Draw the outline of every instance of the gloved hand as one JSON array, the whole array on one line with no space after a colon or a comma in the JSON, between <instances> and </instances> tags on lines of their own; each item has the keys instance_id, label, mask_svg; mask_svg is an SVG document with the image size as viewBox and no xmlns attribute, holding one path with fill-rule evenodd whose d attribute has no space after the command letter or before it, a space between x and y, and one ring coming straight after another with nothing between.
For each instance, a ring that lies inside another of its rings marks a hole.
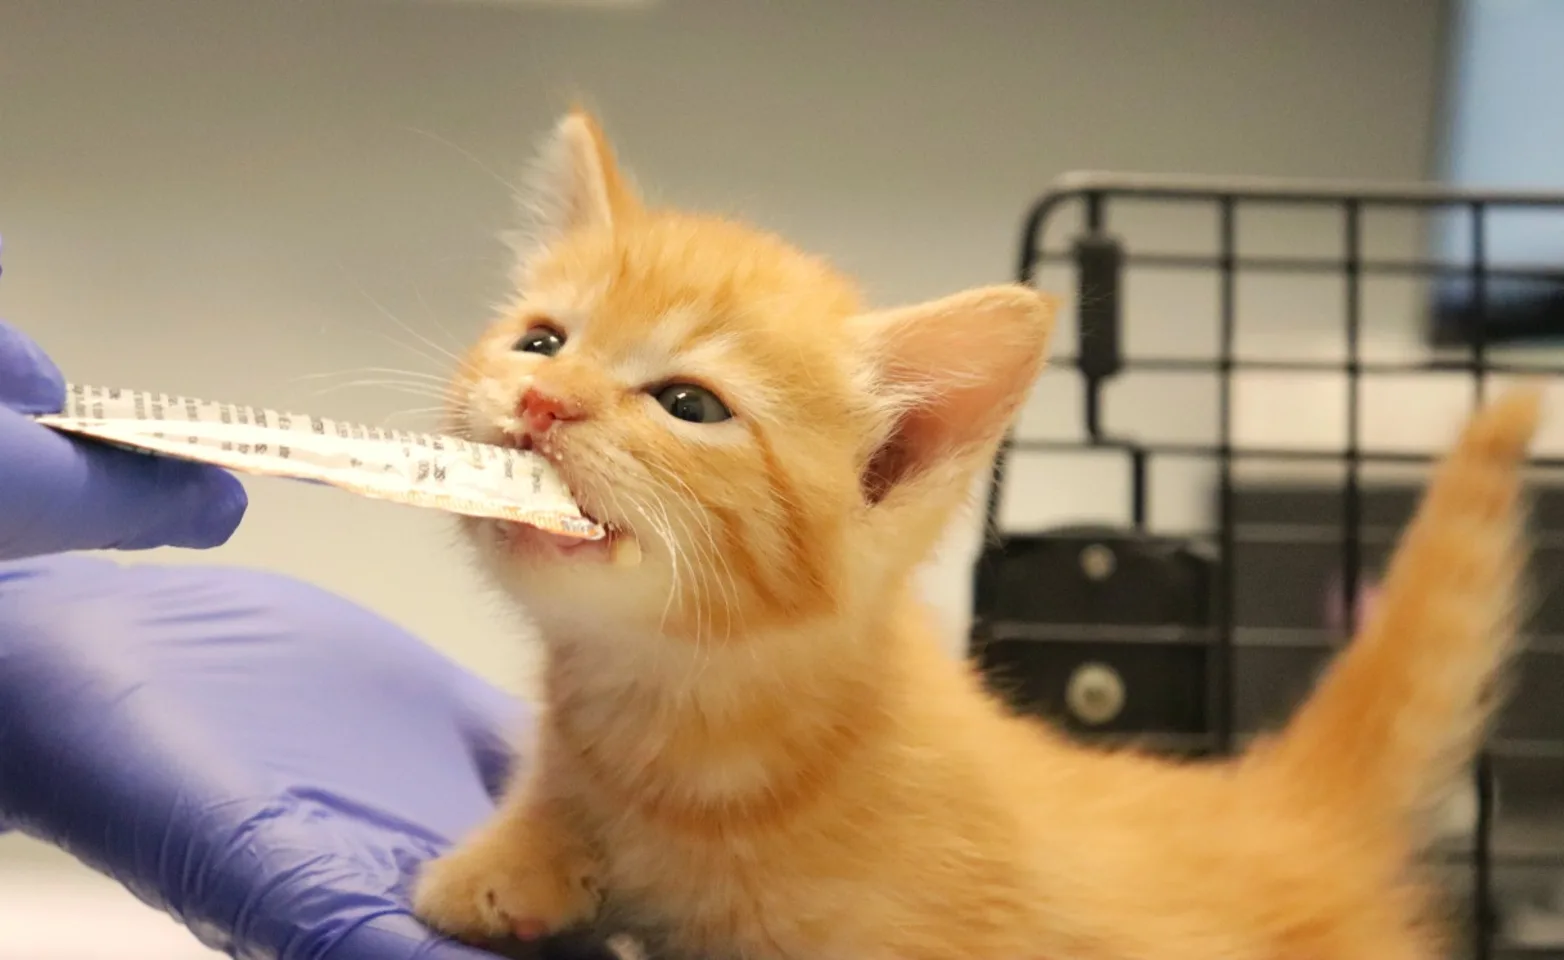
<instances>
[{"instance_id":1,"label":"gloved hand","mask_svg":"<svg viewBox=\"0 0 1564 960\"><path fill-rule=\"evenodd\" d=\"M221 545L233 534L248 504L244 489L234 476L212 467L134 453L70 438L35 423L22 414L53 413L63 408L64 378L36 344L15 329L0 322L0 560L82 549L141 549L167 545L202 548Z\"/></svg>"},{"instance_id":2,"label":"gloved hand","mask_svg":"<svg viewBox=\"0 0 1564 960\"><path fill-rule=\"evenodd\" d=\"M278 576L234 569L119 565L99 558L59 557L0 565L0 821L65 849L188 925L205 943L236 956L304 960L476 960L489 955L434 937L408 913L408 891L415 868L489 814L511 758L509 744L524 733L522 706L393 625L327 592ZM558 955L606 955L584 942L552 945Z\"/></svg>"}]
</instances>

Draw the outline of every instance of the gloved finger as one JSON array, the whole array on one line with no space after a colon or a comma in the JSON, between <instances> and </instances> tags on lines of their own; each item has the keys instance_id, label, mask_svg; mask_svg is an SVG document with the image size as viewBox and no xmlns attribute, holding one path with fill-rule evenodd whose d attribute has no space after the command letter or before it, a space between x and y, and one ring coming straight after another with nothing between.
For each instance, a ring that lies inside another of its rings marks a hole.
<instances>
[{"instance_id":1,"label":"gloved finger","mask_svg":"<svg viewBox=\"0 0 1564 960\"><path fill-rule=\"evenodd\" d=\"M248 505L243 485L229 473L208 466L150 456L69 438L0 406L0 560L75 550L98 549L145 549L161 546L205 548L221 545L232 536Z\"/></svg>"},{"instance_id":2,"label":"gloved finger","mask_svg":"<svg viewBox=\"0 0 1564 960\"><path fill-rule=\"evenodd\" d=\"M497 960L621 960L618 954L601 938L585 933L554 937L541 943L514 941L492 951L473 948L445 938L433 936L411 916L404 914L385 914L361 926L323 955L328 960Z\"/></svg>"},{"instance_id":3,"label":"gloved finger","mask_svg":"<svg viewBox=\"0 0 1564 960\"><path fill-rule=\"evenodd\" d=\"M463 727L467 746L485 790L491 798L498 799L505 790L519 761L525 767L525 757L518 756L518 751L525 741L527 713L518 699L473 676L461 686L460 701L464 706Z\"/></svg>"},{"instance_id":4,"label":"gloved finger","mask_svg":"<svg viewBox=\"0 0 1564 960\"><path fill-rule=\"evenodd\" d=\"M57 412L63 408L65 397L65 382L62 373L34 341L10 325L0 321L0 404L22 412L36 414Z\"/></svg>"},{"instance_id":5,"label":"gloved finger","mask_svg":"<svg viewBox=\"0 0 1564 960\"><path fill-rule=\"evenodd\" d=\"M511 740L496 731L486 729L471 731L468 736L469 747L485 792L496 801L504 794L511 780L512 771L516 768L516 756Z\"/></svg>"},{"instance_id":6,"label":"gloved finger","mask_svg":"<svg viewBox=\"0 0 1564 960\"><path fill-rule=\"evenodd\" d=\"M433 934L408 913L385 913L355 928L330 948L319 955L324 960L491 960L505 956L525 957L535 960L538 951L530 947L521 954L496 954L470 947Z\"/></svg>"}]
</instances>

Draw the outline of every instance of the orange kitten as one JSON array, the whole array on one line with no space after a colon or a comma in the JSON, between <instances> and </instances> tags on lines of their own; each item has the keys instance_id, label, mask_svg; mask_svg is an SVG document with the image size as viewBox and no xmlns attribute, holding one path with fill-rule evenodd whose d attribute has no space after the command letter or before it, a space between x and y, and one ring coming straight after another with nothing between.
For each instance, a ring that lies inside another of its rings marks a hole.
<instances>
[{"instance_id":1,"label":"orange kitten","mask_svg":"<svg viewBox=\"0 0 1564 960\"><path fill-rule=\"evenodd\" d=\"M540 187L550 230L524 262L514 303L474 348L460 380L456 426L483 440L532 447L554 459L586 511L614 530L605 543L572 546L530 529L477 520L467 526L489 570L534 617L546 642L545 703L532 762L492 820L420 876L415 910L432 925L468 939L538 935L594 920L605 906L679 955L810 960L1307 960L1428 958L1437 951L1430 896L1413 870L1427 808L1467 765L1492 707L1488 689L1515 637L1515 599L1523 562L1518 473L1540 412L1536 393L1514 394L1474 418L1438 474L1392 565L1373 616L1287 730L1233 762L1193 765L1078 747L1044 725L1009 715L965 667L942 654L910 579L983 469L1042 365L1053 305L1027 288L997 285L898 310L866 310L849 280L778 239L731 222L645 207L622 175L594 120L574 112L555 131Z\"/></svg>"}]
</instances>

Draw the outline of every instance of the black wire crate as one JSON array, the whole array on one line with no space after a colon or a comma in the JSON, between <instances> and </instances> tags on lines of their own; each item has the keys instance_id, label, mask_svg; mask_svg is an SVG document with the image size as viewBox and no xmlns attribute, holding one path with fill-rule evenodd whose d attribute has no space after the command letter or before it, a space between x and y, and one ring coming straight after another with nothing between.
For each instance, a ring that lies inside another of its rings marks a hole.
<instances>
[{"instance_id":1,"label":"black wire crate","mask_svg":"<svg viewBox=\"0 0 1564 960\"><path fill-rule=\"evenodd\" d=\"M1564 237L1564 193L1469 191L1414 185L1076 174L1062 179L1029 210L1022 234L1018 278L1063 297L1055 357L996 462L986 510L990 536L975 568L972 656L986 676L1021 708L1051 717L1079 736L1193 756L1221 756L1286 719L1372 597L1375 579L1422 491L1428 464L1445 449L1469 407L1508 377L1548 375L1550 411L1562 410L1564 359L1564 263L1535 263L1512 254L1517 236ZM1472 790L1451 803L1446 841L1434 852L1471 957L1564 956L1564 696L1564 595L1549 589L1564 573L1564 430L1544 426L1533 464L1534 605L1511 699L1473 772Z\"/></svg>"}]
</instances>

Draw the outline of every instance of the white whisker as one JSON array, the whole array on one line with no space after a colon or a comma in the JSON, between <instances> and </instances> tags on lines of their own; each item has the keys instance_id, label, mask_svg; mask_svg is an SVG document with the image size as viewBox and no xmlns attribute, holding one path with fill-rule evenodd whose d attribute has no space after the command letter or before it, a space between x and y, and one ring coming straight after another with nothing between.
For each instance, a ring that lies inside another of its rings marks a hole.
<instances>
[{"instance_id":1,"label":"white whisker","mask_svg":"<svg viewBox=\"0 0 1564 960\"><path fill-rule=\"evenodd\" d=\"M715 564L720 563L724 575L719 582L722 592L722 597L728 612L724 619L725 627L724 641L731 641L735 620L740 614L741 606L737 580L726 555L718 542L709 517L701 514L698 525L704 547L696 544L698 552L705 554L701 557L705 565L712 566L715 573ZM684 480L671 472L666 472L667 478L673 480L687 493L691 501L695 500L695 493Z\"/></svg>"},{"instance_id":2,"label":"white whisker","mask_svg":"<svg viewBox=\"0 0 1564 960\"><path fill-rule=\"evenodd\" d=\"M414 294L423 310L426 320L434 326L450 342L452 350L460 353L465 351L467 340L456 335L439 318L428 302L420 288L415 288Z\"/></svg>"},{"instance_id":3,"label":"white whisker","mask_svg":"<svg viewBox=\"0 0 1564 960\"><path fill-rule=\"evenodd\" d=\"M704 541L692 543L704 565L711 566L715 574L715 564L720 563L723 576L719 584L724 602L729 604L725 624L726 634L724 640L731 640L736 620L741 612L741 598L736 576L712 529L710 518L704 514L698 514L699 528ZM698 502L694 491L661 457L650 457L646 463L662 479L677 485L687 496L690 502Z\"/></svg>"},{"instance_id":4,"label":"white whisker","mask_svg":"<svg viewBox=\"0 0 1564 960\"><path fill-rule=\"evenodd\" d=\"M370 367L349 368L344 370L301 375L292 379L296 382L306 380L317 380L340 376L367 374L394 375L420 379L442 384L449 384L451 378L440 374L387 367L370 366Z\"/></svg>"},{"instance_id":5,"label":"white whisker","mask_svg":"<svg viewBox=\"0 0 1564 960\"><path fill-rule=\"evenodd\" d=\"M417 396L449 402L455 401L459 398L448 390L426 384L385 379L363 379L326 386L315 392L317 396L344 389L368 387L375 387L395 390Z\"/></svg>"},{"instance_id":6,"label":"white whisker","mask_svg":"<svg viewBox=\"0 0 1564 960\"><path fill-rule=\"evenodd\" d=\"M696 645L696 655L697 667L693 673L686 677L686 689L692 689L704 673L711 657L701 632L697 628ZM690 529L683 518L677 518L680 527L690 539L703 569L710 569L710 558L702 555L701 543L690 536ZM725 640L731 639L732 629L732 611L736 608L728 607L728 615L724 619L726 633ZM723 600L727 602L727 587L723 585ZM713 542L708 532L705 541L709 544Z\"/></svg>"},{"instance_id":7,"label":"white whisker","mask_svg":"<svg viewBox=\"0 0 1564 960\"><path fill-rule=\"evenodd\" d=\"M434 350L438 356L455 364L458 370L471 372L472 368L470 362L456 353L441 346L402 320L365 290L362 286L358 286L358 292L386 318L430 349ZM413 352L418 352L388 336L388 340ZM425 359L437 359L426 355Z\"/></svg>"},{"instance_id":8,"label":"white whisker","mask_svg":"<svg viewBox=\"0 0 1564 960\"><path fill-rule=\"evenodd\" d=\"M524 194L519 185L501 176L470 151L451 141L432 132L418 127L404 126L407 131L426 138L450 149L470 162L517 198Z\"/></svg>"},{"instance_id":9,"label":"white whisker","mask_svg":"<svg viewBox=\"0 0 1564 960\"><path fill-rule=\"evenodd\" d=\"M384 423L388 426L393 418L401 417L434 416L438 417L443 415L447 412L447 408L443 406L433 406L429 407L411 408L391 412L384 419ZM466 426L461 424L447 426L441 425L446 432L465 440L470 432Z\"/></svg>"}]
</instances>

